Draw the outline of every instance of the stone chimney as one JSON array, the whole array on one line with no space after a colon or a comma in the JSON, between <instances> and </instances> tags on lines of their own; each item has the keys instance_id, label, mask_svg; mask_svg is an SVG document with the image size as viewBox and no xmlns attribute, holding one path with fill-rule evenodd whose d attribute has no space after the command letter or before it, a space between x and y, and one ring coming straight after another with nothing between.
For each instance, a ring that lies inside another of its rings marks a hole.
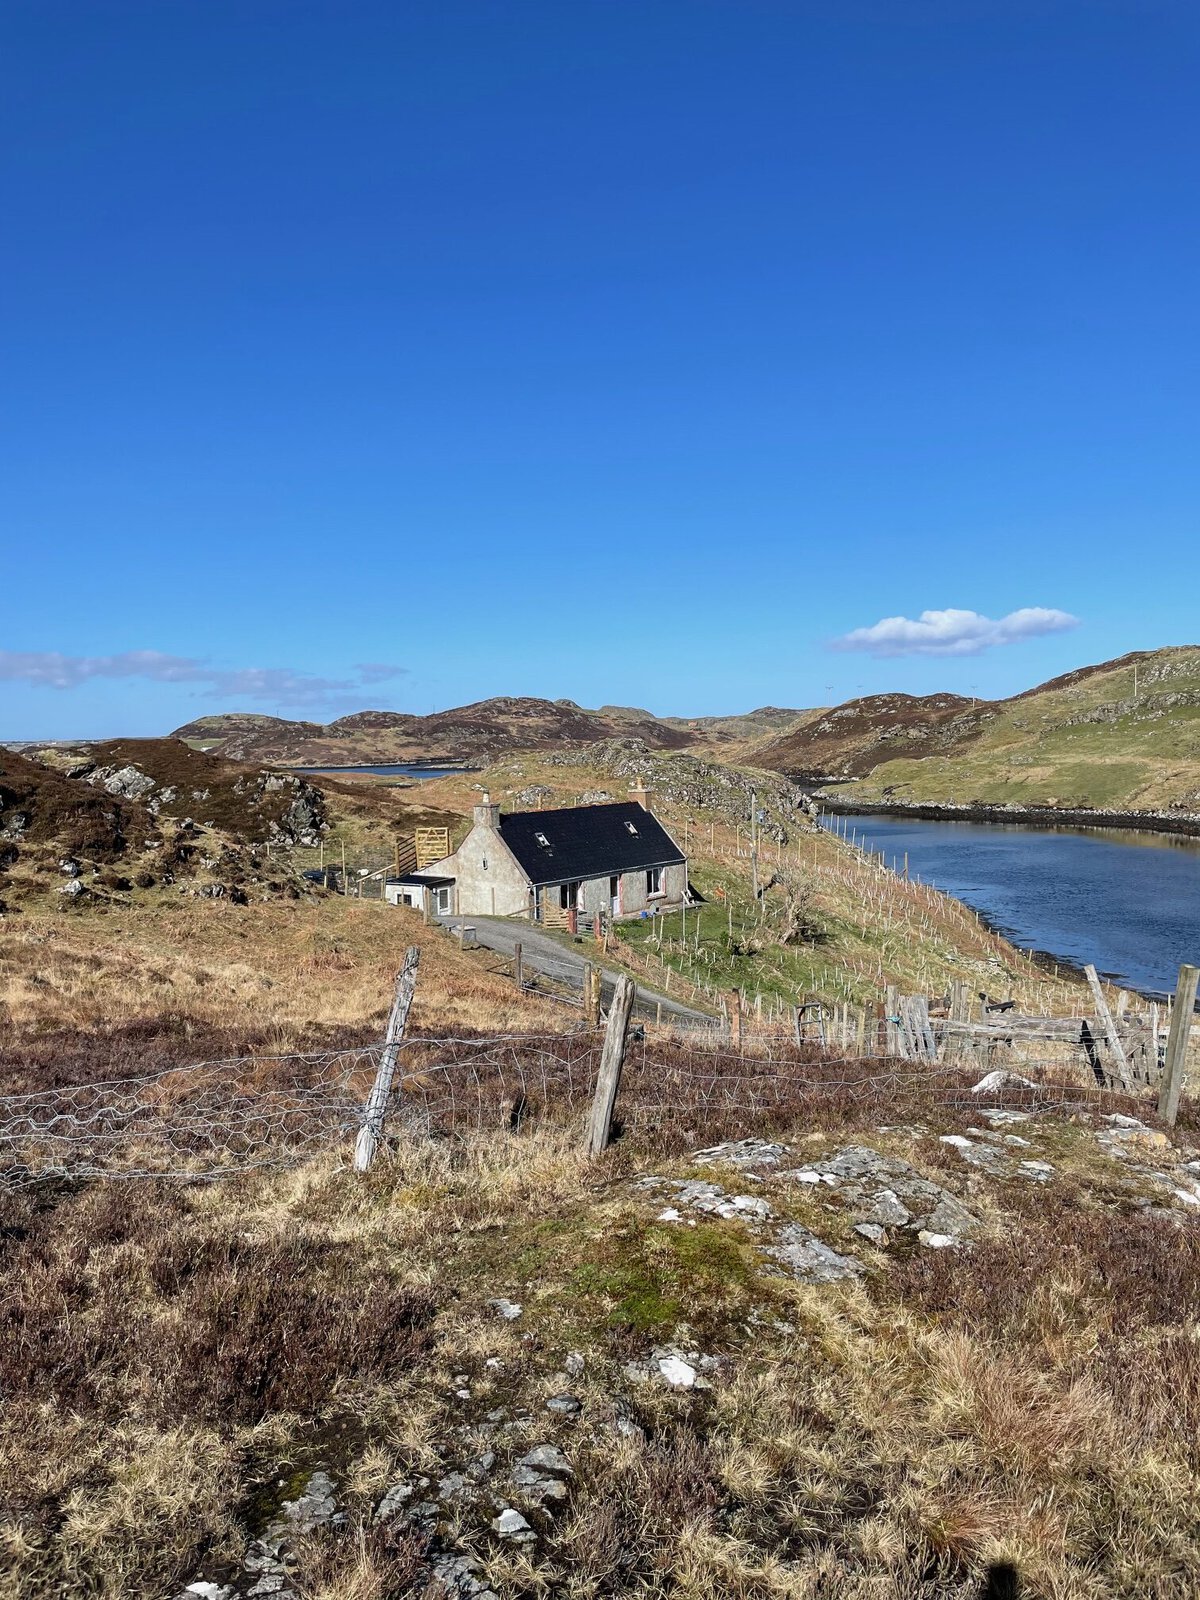
<instances>
[{"instance_id":1,"label":"stone chimney","mask_svg":"<svg viewBox=\"0 0 1200 1600\"><path fill-rule=\"evenodd\" d=\"M630 798L649 812L653 810L653 794L644 781L640 780L630 788Z\"/></svg>"},{"instance_id":2,"label":"stone chimney","mask_svg":"<svg viewBox=\"0 0 1200 1600\"><path fill-rule=\"evenodd\" d=\"M498 803L492 803L489 792L484 791L482 802L475 804L473 812L475 826L495 831L499 830L500 807Z\"/></svg>"}]
</instances>

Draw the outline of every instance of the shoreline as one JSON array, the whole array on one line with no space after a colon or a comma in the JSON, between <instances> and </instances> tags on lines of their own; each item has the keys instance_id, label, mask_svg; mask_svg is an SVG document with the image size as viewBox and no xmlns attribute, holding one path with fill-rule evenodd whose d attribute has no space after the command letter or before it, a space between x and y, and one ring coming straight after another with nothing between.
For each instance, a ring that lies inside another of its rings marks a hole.
<instances>
[{"instance_id":1,"label":"shoreline","mask_svg":"<svg viewBox=\"0 0 1200 1600\"><path fill-rule=\"evenodd\" d=\"M808 790L809 795L820 808L833 813L904 817L920 820L996 823L1050 830L1063 827L1150 832L1200 838L1200 813L1175 814L1146 811L1109 811L1085 808L1068 808L1007 805L861 801L857 802L821 791Z\"/></svg>"}]
</instances>

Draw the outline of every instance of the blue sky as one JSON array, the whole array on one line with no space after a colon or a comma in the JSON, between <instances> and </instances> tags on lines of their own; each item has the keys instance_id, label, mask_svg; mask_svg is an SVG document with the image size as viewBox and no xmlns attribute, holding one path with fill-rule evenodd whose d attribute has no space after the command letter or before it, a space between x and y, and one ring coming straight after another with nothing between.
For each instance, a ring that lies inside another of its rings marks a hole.
<instances>
[{"instance_id":1,"label":"blue sky","mask_svg":"<svg viewBox=\"0 0 1200 1600\"><path fill-rule=\"evenodd\" d=\"M222 708L325 717L369 705L426 711L502 692L693 713L815 703L881 689L1008 693L1087 660L1195 638L1200 395L1199 10L1189 3L727 0L440 0L431 4L11 0L0 26L0 227L4 240L0 333L0 737L153 733Z\"/></svg>"}]
</instances>

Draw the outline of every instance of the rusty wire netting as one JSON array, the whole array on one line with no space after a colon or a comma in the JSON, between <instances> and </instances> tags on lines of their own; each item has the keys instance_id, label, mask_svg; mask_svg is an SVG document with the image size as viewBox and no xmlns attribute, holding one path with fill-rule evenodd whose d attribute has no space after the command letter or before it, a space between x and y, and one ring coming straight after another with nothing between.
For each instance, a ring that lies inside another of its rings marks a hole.
<instances>
[{"instance_id":1,"label":"rusty wire netting","mask_svg":"<svg viewBox=\"0 0 1200 1600\"><path fill-rule=\"evenodd\" d=\"M200 1062L134 1077L0 1097L0 1186L12 1187L40 1180L138 1176L204 1180L251 1169L291 1166L325 1150L349 1153L382 1052L379 1045L359 1049ZM1006 1107L1016 1110L1149 1110L1149 1102L1123 1100L1057 1065L1021 1063L1019 1078L1000 1071L980 1080L978 1067L832 1056L774 1035L749 1039L739 1047L712 1035L706 1040L645 1028L630 1039L616 1112L625 1129L681 1140L741 1137L786 1125L818 1128L877 1119L881 1124L914 1121L937 1111ZM399 1140L569 1122L583 1113L594 1093L603 1039L602 1031L582 1028L568 1033L429 1038L416 1036L401 1040L385 1137Z\"/></svg>"}]
</instances>

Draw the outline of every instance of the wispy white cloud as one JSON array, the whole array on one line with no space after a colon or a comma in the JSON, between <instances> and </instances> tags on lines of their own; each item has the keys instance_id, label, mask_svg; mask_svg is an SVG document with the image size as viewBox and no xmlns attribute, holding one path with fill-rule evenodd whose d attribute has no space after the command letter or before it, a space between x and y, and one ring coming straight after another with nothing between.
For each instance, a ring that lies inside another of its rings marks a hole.
<instances>
[{"instance_id":1,"label":"wispy white cloud","mask_svg":"<svg viewBox=\"0 0 1200 1600\"><path fill-rule=\"evenodd\" d=\"M973 656L993 647L1075 628L1080 619L1059 609L1026 606L996 620L967 609L925 610L915 619L899 616L886 618L869 627L858 628L831 642L832 649L865 652L881 658L911 655L948 656Z\"/></svg>"},{"instance_id":2,"label":"wispy white cloud","mask_svg":"<svg viewBox=\"0 0 1200 1600\"><path fill-rule=\"evenodd\" d=\"M180 657L153 650L135 650L107 656L72 656L57 652L21 652L0 649L0 679L61 691L70 690L94 679L138 679L160 683L193 685L201 698L295 707L319 707L341 702L364 688L405 675L407 668L383 663L362 664L354 668L353 677L329 678L289 668L223 668L197 658Z\"/></svg>"}]
</instances>

